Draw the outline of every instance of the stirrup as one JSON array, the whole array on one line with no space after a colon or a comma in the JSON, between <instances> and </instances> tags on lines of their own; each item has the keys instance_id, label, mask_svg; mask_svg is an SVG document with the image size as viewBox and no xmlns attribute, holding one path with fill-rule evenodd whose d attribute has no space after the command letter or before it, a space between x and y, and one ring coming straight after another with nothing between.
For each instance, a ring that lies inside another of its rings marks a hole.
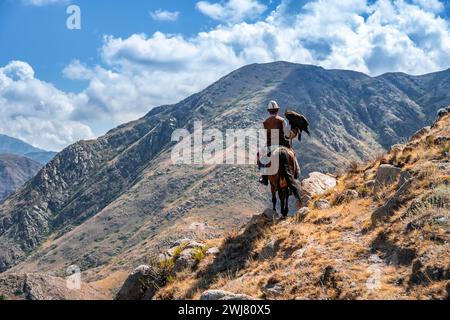
<instances>
[{"instance_id":1,"label":"stirrup","mask_svg":"<svg viewBox=\"0 0 450 320\"><path fill-rule=\"evenodd\" d=\"M269 182L267 181L269 180L263 177L262 176L259 180L259 183L264 184L262 185L268 186Z\"/></svg>"}]
</instances>

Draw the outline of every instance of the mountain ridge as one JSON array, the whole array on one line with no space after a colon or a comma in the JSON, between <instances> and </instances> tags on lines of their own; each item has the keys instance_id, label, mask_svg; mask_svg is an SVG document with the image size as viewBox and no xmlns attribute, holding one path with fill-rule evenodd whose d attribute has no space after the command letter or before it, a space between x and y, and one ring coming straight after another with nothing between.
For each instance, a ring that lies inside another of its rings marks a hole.
<instances>
[{"instance_id":1,"label":"mountain ridge","mask_svg":"<svg viewBox=\"0 0 450 320\"><path fill-rule=\"evenodd\" d=\"M41 169L42 165L28 158L16 155L8 155L0 154L0 202L11 194L20 187L37 173Z\"/></svg>"},{"instance_id":2,"label":"mountain ridge","mask_svg":"<svg viewBox=\"0 0 450 320\"><path fill-rule=\"evenodd\" d=\"M0 154L10 154L15 155L24 156L40 163L43 165L47 164L56 154L56 152L50 151L46 151L35 147L19 139L15 138L2 134L0 134Z\"/></svg>"},{"instance_id":3,"label":"mountain ridge","mask_svg":"<svg viewBox=\"0 0 450 320\"><path fill-rule=\"evenodd\" d=\"M279 62L270 64L256 64L243 67L222 78L204 90L173 105L154 108L142 118L115 128L96 140L78 142L63 150L28 183L0 206L0 238L3 244L0 256L0 272L9 269L27 257L31 269L40 260L42 268L62 270L63 266L74 260L89 270L108 263L113 255L126 260L127 251L165 241L160 237L173 225L194 217L202 220L209 211L214 228L229 229L236 219L241 222L247 220L249 212L243 215L236 208L236 217L220 217L219 205L232 207L244 203L253 208L263 208L266 201L265 191L256 182L257 173L255 168L224 168L219 166L207 168L176 167L170 164L171 132L179 127L192 131L194 121L203 120L206 128L228 129L258 127L266 114L265 105L274 98L284 107L304 113L312 123L312 137L303 141L300 149L296 146L304 175L319 168L326 172L341 169L352 159L359 160L383 151L432 121L435 113L441 106L450 104L450 72L437 74L444 86L430 97L428 85L434 81L432 74L424 78L411 76L415 82L411 85L402 79L393 79L404 84L403 90L384 78L373 78L361 73ZM82 238L87 241L83 228L97 230L90 236L96 247L92 246L92 256L83 257L81 253L69 248L69 242ZM58 243L57 249L40 246L49 238ZM127 212L129 222L122 232L117 226L125 223L120 212ZM126 241L119 240L129 234L128 229L140 231ZM410 98L405 91L407 87L414 89L417 94ZM210 188L220 190L224 195L210 193ZM110 245L112 241L124 243L116 247ZM56 252L57 261L49 256ZM199 186L198 190L191 189L192 184Z\"/></svg>"}]
</instances>

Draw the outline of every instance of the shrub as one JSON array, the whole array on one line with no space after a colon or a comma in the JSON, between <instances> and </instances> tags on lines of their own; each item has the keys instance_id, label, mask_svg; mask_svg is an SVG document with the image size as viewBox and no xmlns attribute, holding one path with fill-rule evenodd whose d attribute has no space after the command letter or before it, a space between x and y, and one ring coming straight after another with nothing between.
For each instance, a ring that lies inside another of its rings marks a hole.
<instances>
[{"instance_id":1,"label":"shrub","mask_svg":"<svg viewBox=\"0 0 450 320\"><path fill-rule=\"evenodd\" d=\"M196 261L197 265L200 261L202 261L206 255L207 248L205 247L197 247L195 249L194 247L192 254L192 258Z\"/></svg>"},{"instance_id":2,"label":"shrub","mask_svg":"<svg viewBox=\"0 0 450 320\"><path fill-rule=\"evenodd\" d=\"M20 290L16 290L14 293L15 296L19 296L23 295L23 292Z\"/></svg>"},{"instance_id":3,"label":"shrub","mask_svg":"<svg viewBox=\"0 0 450 320\"><path fill-rule=\"evenodd\" d=\"M430 135L426 137L425 142L425 147L428 149L430 149L434 144L435 137L432 135Z\"/></svg>"},{"instance_id":4,"label":"shrub","mask_svg":"<svg viewBox=\"0 0 450 320\"><path fill-rule=\"evenodd\" d=\"M350 173L355 174L359 172L360 171L359 168L359 163L357 161L353 160L352 160L349 165L349 169L348 167Z\"/></svg>"}]
</instances>

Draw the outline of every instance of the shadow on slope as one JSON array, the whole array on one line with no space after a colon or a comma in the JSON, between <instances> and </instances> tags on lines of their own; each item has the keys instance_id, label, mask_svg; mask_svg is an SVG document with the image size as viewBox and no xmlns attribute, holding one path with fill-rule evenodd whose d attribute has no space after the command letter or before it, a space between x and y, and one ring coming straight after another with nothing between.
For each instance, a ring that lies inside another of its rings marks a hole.
<instances>
[{"instance_id":1,"label":"shadow on slope","mask_svg":"<svg viewBox=\"0 0 450 320\"><path fill-rule=\"evenodd\" d=\"M234 236L232 235L228 236L220 248L220 252L216 257L211 264L197 274L197 281L187 292L187 297L191 298L198 291L208 289L219 277L232 275L247 267L247 262L255 258L253 251L256 243L260 238L264 236L264 232L273 224L273 221L268 219L264 214L253 216L243 231Z\"/></svg>"}]
</instances>

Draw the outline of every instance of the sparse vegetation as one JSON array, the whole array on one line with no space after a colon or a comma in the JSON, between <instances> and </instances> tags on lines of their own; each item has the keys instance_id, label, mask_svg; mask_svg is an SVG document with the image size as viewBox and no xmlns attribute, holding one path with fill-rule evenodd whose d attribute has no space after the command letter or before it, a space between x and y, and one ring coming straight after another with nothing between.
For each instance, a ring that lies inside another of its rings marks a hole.
<instances>
[{"instance_id":1,"label":"sparse vegetation","mask_svg":"<svg viewBox=\"0 0 450 320\"><path fill-rule=\"evenodd\" d=\"M208 289L218 289L246 294L257 298L284 299L444 299L448 297L446 276L449 272L450 258L448 233L450 214L450 168L445 160L436 160L444 151L433 143L435 139L424 136L403 148L399 147L366 165L351 165L350 172L340 175L337 187L312 200L325 199L333 205L328 209L316 210L310 205L310 213L299 222L295 217L276 224L261 225L262 221L254 220L242 230L234 230L223 237L219 257L203 257L198 269L174 279L156 294L161 298L198 298L202 292ZM391 183L375 188L365 182L374 179L378 168L382 163L390 163L410 173L413 181L406 195L397 199L397 205L387 219L375 225L371 219L374 211L391 199L399 188L399 178ZM432 136L450 135L439 126L434 129ZM358 197L349 189L358 191ZM450 115L443 120L450 121Z\"/></svg>"},{"instance_id":2,"label":"sparse vegetation","mask_svg":"<svg viewBox=\"0 0 450 320\"><path fill-rule=\"evenodd\" d=\"M23 292L21 290L18 290L14 291L14 293L15 296L19 296L23 295Z\"/></svg>"},{"instance_id":3,"label":"sparse vegetation","mask_svg":"<svg viewBox=\"0 0 450 320\"><path fill-rule=\"evenodd\" d=\"M197 247L193 249L192 257L196 262L197 264L202 261L205 257L206 255L207 247Z\"/></svg>"}]
</instances>

